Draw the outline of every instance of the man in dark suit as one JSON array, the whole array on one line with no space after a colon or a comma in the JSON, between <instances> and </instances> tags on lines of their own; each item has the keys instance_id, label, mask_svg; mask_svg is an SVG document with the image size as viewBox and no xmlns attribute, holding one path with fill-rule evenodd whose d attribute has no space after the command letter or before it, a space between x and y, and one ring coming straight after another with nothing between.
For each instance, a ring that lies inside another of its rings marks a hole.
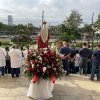
<instances>
[{"instance_id":1,"label":"man in dark suit","mask_svg":"<svg viewBox=\"0 0 100 100\"><path fill-rule=\"evenodd\" d=\"M98 44L97 48L98 49L94 51L93 54L92 68L91 73L91 78L89 79L94 80L95 73L96 71L97 77L97 81L100 81L100 44Z\"/></svg>"},{"instance_id":2,"label":"man in dark suit","mask_svg":"<svg viewBox=\"0 0 100 100\"><path fill-rule=\"evenodd\" d=\"M92 51L88 48L88 44L85 42L84 41L83 46L80 50L79 52L80 54L80 67L79 65L80 71L79 69L80 73L81 76L82 73L83 71L86 76L87 74L87 69L88 67L87 66L88 56L92 54Z\"/></svg>"},{"instance_id":3,"label":"man in dark suit","mask_svg":"<svg viewBox=\"0 0 100 100\"><path fill-rule=\"evenodd\" d=\"M67 45L66 41L63 41L63 45L60 49L60 54L62 54L63 55L62 60L64 70L66 73L67 76L69 73L69 62L68 61L70 53L70 49Z\"/></svg>"}]
</instances>

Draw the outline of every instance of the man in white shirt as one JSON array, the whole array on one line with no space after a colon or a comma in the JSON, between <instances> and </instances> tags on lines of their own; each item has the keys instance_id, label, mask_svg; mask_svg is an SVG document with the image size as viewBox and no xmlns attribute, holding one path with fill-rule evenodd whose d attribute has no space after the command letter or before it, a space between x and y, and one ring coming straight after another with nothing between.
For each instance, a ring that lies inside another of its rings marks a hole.
<instances>
[{"instance_id":1,"label":"man in white shirt","mask_svg":"<svg viewBox=\"0 0 100 100\"><path fill-rule=\"evenodd\" d=\"M11 59L11 74L13 79L15 74L17 78L18 76L19 78L20 70L20 64L21 66L20 61L21 54L20 54L18 49L16 49L16 45L13 45L12 49L9 51L9 55Z\"/></svg>"},{"instance_id":2,"label":"man in white shirt","mask_svg":"<svg viewBox=\"0 0 100 100\"><path fill-rule=\"evenodd\" d=\"M2 76L4 76L4 67L6 66L6 62L5 57L6 57L6 53L5 49L1 47L1 41L0 44L0 71Z\"/></svg>"}]
</instances>

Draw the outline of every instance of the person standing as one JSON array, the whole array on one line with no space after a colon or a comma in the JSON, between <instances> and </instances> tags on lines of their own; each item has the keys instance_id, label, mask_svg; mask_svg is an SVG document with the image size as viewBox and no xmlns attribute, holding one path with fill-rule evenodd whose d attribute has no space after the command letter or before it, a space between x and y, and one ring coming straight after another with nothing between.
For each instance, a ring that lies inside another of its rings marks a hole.
<instances>
[{"instance_id":1,"label":"person standing","mask_svg":"<svg viewBox=\"0 0 100 100\"><path fill-rule=\"evenodd\" d=\"M87 67L88 65L87 72L89 74L91 74L92 64L92 54L88 56Z\"/></svg>"},{"instance_id":2,"label":"person standing","mask_svg":"<svg viewBox=\"0 0 100 100\"><path fill-rule=\"evenodd\" d=\"M83 46L80 50L79 52L80 56L80 60L79 71L81 76L82 72L86 75L87 75L87 63L88 57L92 52L89 48L88 50L88 45L85 41L82 45Z\"/></svg>"},{"instance_id":3,"label":"person standing","mask_svg":"<svg viewBox=\"0 0 100 100\"><path fill-rule=\"evenodd\" d=\"M28 49L30 52L30 47L28 46L27 45L26 50L23 51L23 54L25 62L26 62L28 53Z\"/></svg>"},{"instance_id":4,"label":"person standing","mask_svg":"<svg viewBox=\"0 0 100 100\"><path fill-rule=\"evenodd\" d=\"M59 54L59 51L62 46L62 41L56 41L56 54Z\"/></svg>"},{"instance_id":5,"label":"person standing","mask_svg":"<svg viewBox=\"0 0 100 100\"><path fill-rule=\"evenodd\" d=\"M20 54L18 50L16 49L16 45L13 45L12 49L10 50L8 54L9 54L11 61L11 72L12 78L14 78L16 74L16 77L19 77L20 67Z\"/></svg>"},{"instance_id":6,"label":"person standing","mask_svg":"<svg viewBox=\"0 0 100 100\"><path fill-rule=\"evenodd\" d=\"M21 74L20 69L22 65L22 61L23 61L21 48L18 44L16 49L19 54L19 74Z\"/></svg>"},{"instance_id":7,"label":"person standing","mask_svg":"<svg viewBox=\"0 0 100 100\"><path fill-rule=\"evenodd\" d=\"M69 69L70 71L69 67L69 63L68 61L69 59L70 49L67 45L67 42L65 41L63 41L63 45L60 49L60 53L62 56L62 61L64 70L66 73L66 75L69 75Z\"/></svg>"},{"instance_id":8,"label":"person standing","mask_svg":"<svg viewBox=\"0 0 100 100\"><path fill-rule=\"evenodd\" d=\"M69 63L70 69L70 73L75 73L75 68L74 63L76 51L73 46L72 44L70 47L71 52L70 50L70 59Z\"/></svg>"},{"instance_id":9,"label":"person standing","mask_svg":"<svg viewBox=\"0 0 100 100\"><path fill-rule=\"evenodd\" d=\"M89 79L94 80L95 73L96 71L97 77L97 81L100 81L100 44L97 45L97 50L94 51L93 54L92 69L91 72L91 78Z\"/></svg>"},{"instance_id":10,"label":"person standing","mask_svg":"<svg viewBox=\"0 0 100 100\"><path fill-rule=\"evenodd\" d=\"M4 70L5 70L6 63L5 56L6 58L6 53L5 49L1 47L1 41L0 44L0 71L3 78L5 74Z\"/></svg>"},{"instance_id":11,"label":"person standing","mask_svg":"<svg viewBox=\"0 0 100 100\"><path fill-rule=\"evenodd\" d=\"M6 54L7 52L6 59L6 63L5 70L5 74L11 74L11 67L10 60L10 56L8 55L9 49L9 47L4 48L6 49Z\"/></svg>"},{"instance_id":12,"label":"person standing","mask_svg":"<svg viewBox=\"0 0 100 100\"><path fill-rule=\"evenodd\" d=\"M76 60L74 61L75 67L75 73L79 72L79 68L80 58L79 52L80 51L76 50L76 54L74 59Z\"/></svg>"}]
</instances>

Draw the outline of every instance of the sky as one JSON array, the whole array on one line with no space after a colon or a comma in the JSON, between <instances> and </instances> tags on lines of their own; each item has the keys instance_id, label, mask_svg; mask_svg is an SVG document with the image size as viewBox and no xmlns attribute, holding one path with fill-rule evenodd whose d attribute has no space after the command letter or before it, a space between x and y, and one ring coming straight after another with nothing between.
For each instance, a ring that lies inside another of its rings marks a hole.
<instances>
[{"instance_id":1,"label":"sky","mask_svg":"<svg viewBox=\"0 0 100 100\"><path fill-rule=\"evenodd\" d=\"M8 17L7 19L8 15L12 15L13 19L13 23L16 24L21 24L33 23L33 25L38 26L42 25L41 24L41 19L42 21L41 15L42 17L42 12L44 9L44 20L45 20L51 25L55 25L60 24L64 21L66 17L68 17L73 9L78 10L81 15L82 13L83 22L86 23L91 23L92 15L93 11L94 13L94 22L97 18L98 14L100 14L100 0L0 0L0 21L4 23L7 23Z\"/></svg>"}]
</instances>

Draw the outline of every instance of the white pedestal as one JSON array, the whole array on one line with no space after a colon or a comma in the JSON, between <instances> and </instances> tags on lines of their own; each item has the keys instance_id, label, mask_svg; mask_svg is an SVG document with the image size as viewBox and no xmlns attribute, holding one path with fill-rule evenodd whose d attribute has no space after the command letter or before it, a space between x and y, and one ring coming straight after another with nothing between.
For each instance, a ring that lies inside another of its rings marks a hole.
<instances>
[{"instance_id":1,"label":"white pedestal","mask_svg":"<svg viewBox=\"0 0 100 100\"><path fill-rule=\"evenodd\" d=\"M52 83L52 82L48 80L43 80L43 79L39 82L41 83L32 83L31 81L27 95L28 96L34 98L32 99L42 100L49 99L53 97L52 92L54 87L54 83Z\"/></svg>"}]
</instances>

